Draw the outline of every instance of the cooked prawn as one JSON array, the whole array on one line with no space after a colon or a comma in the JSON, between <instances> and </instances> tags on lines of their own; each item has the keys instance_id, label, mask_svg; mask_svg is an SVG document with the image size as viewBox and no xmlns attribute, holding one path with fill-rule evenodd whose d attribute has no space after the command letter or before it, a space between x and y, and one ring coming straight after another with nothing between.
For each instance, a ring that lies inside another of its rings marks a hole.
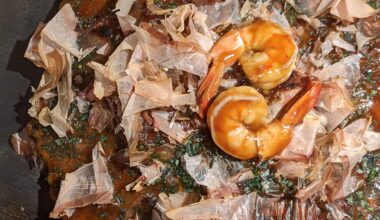
<instances>
[{"instance_id":1,"label":"cooked prawn","mask_svg":"<svg viewBox=\"0 0 380 220\"><path fill-rule=\"evenodd\" d=\"M212 65L207 75L200 86L197 93L201 117L208 106L210 100L215 96L223 75L224 70L232 65L239 60L245 74L254 85L264 89L271 89L275 87L288 79L294 67L298 48L297 45L289 34L277 24L268 21L258 20L246 26L238 29L233 29L228 32L219 39L210 52L212 60Z\"/></svg>"},{"instance_id":2,"label":"cooked prawn","mask_svg":"<svg viewBox=\"0 0 380 220\"><path fill-rule=\"evenodd\" d=\"M233 87L219 94L208 110L207 117L207 123L211 131L212 137L217 146L230 155L240 159L250 159L258 155L265 159L270 158L280 153L291 141L293 127L301 121L304 117L314 106L319 96L321 88L320 81L311 83L305 94L292 105L289 110L281 119L269 123L265 120L268 113L268 107L264 98L257 90L252 87L248 86Z\"/></svg>"}]
</instances>

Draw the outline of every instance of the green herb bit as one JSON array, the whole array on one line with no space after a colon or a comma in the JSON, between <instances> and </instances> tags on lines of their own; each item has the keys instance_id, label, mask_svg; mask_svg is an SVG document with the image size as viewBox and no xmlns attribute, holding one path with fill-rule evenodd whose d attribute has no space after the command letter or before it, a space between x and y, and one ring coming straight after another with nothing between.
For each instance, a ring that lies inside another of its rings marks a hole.
<instances>
[{"instance_id":1,"label":"green herb bit","mask_svg":"<svg viewBox=\"0 0 380 220\"><path fill-rule=\"evenodd\" d=\"M160 157L160 154L156 152L154 152L149 156L154 159L158 159L159 161Z\"/></svg>"},{"instance_id":2,"label":"green herb bit","mask_svg":"<svg viewBox=\"0 0 380 220\"><path fill-rule=\"evenodd\" d=\"M276 177L273 169L270 167L271 161L263 161L254 166L253 164L252 170L254 177L250 179L240 182L239 185L246 194L255 191L260 192L271 195L276 194L290 194L295 193L296 189L293 182L281 176L280 177Z\"/></svg>"},{"instance_id":3,"label":"green herb bit","mask_svg":"<svg viewBox=\"0 0 380 220\"><path fill-rule=\"evenodd\" d=\"M47 144L43 145L42 149L46 152L49 153L50 156L61 159L66 158L79 158L79 156L76 152L76 144L79 144L82 140L82 139L75 137L69 136L68 136L61 138L57 138L57 139Z\"/></svg>"},{"instance_id":4,"label":"green herb bit","mask_svg":"<svg viewBox=\"0 0 380 220\"><path fill-rule=\"evenodd\" d=\"M97 140L97 138L98 134L96 133L91 133L89 137L89 140L93 142Z\"/></svg>"},{"instance_id":5,"label":"green herb bit","mask_svg":"<svg viewBox=\"0 0 380 220\"><path fill-rule=\"evenodd\" d=\"M168 5L167 1L165 4L162 0L154 0L154 2L153 3L159 7L165 9L174 9L178 7L178 5L174 2L170 2Z\"/></svg>"},{"instance_id":6,"label":"green herb bit","mask_svg":"<svg viewBox=\"0 0 380 220\"><path fill-rule=\"evenodd\" d=\"M356 39L355 40L355 35L353 33L347 32L343 32L343 39L348 42L351 43L355 43Z\"/></svg>"},{"instance_id":7,"label":"green herb bit","mask_svg":"<svg viewBox=\"0 0 380 220\"><path fill-rule=\"evenodd\" d=\"M262 192L263 188L261 184L261 178L259 176L255 176L255 177L251 179L245 180L244 181L240 183L243 188L244 193L248 194L254 191Z\"/></svg>"},{"instance_id":8,"label":"green herb bit","mask_svg":"<svg viewBox=\"0 0 380 220\"><path fill-rule=\"evenodd\" d=\"M83 121L87 121L87 120L89 116L89 114L87 113L85 113L81 115L80 120Z\"/></svg>"},{"instance_id":9,"label":"green herb bit","mask_svg":"<svg viewBox=\"0 0 380 220\"><path fill-rule=\"evenodd\" d=\"M190 108L187 108L186 111L186 115L190 117L191 118L193 118L195 114Z\"/></svg>"},{"instance_id":10,"label":"green herb bit","mask_svg":"<svg viewBox=\"0 0 380 220\"><path fill-rule=\"evenodd\" d=\"M73 102L74 103L71 103L68 113L68 115L74 115L78 112L79 112L77 105Z\"/></svg>"},{"instance_id":11,"label":"green herb bit","mask_svg":"<svg viewBox=\"0 0 380 220\"><path fill-rule=\"evenodd\" d=\"M49 98L47 101L47 105L50 110L51 110L57 105L58 101L58 97L56 95L55 97Z\"/></svg>"},{"instance_id":12,"label":"green herb bit","mask_svg":"<svg viewBox=\"0 0 380 220\"><path fill-rule=\"evenodd\" d=\"M104 142L108 140L108 136L104 135L100 135L99 140L100 142Z\"/></svg>"},{"instance_id":13,"label":"green herb bit","mask_svg":"<svg viewBox=\"0 0 380 220\"><path fill-rule=\"evenodd\" d=\"M178 158L179 157L180 157L187 153L190 156L194 156L198 155L202 152L204 152L209 151L204 144L205 142L205 136L200 132L194 132L185 142L185 143L180 146L176 153Z\"/></svg>"},{"instance_id":14,"label":"green herb bit","mask_svg":"<svg viewBox=\"0 0 380 220\"><path fill-rule=\"evenodd\" d=\"M158 146L165 144L165 140L161 133L157 133L156 137L155 135L154 143L157 147Z\"/></svg>"},{"instance_id":15,"label":"green herb bit","mask_svg":"<svg viewBox=\"0 0 380 220\"><path fill-rule=\"evenodd\" d=\"M376 0L370 0L366 2L372 7L372 8L377 9L380 7L380 1Z\"/></svg>"},{"instance_id":16,"label":"green herb bit","mask_svg":"<svg viewBox=\"0 0 380 220\"><path fill-rule=\"evenodd\" d=\"M144 144L140 144L137 146L137 150L140 151L148 152L147 151L149 150L149 146L148 146Z\"/></svg>"},{"instance_id":17,"label":"green herb bit","mask_svg":"<svg viewBox=\"0 0 380 220\"><path fill-rule=\"evenodd\" d=\"M284 12L287 19L290 25L294 25L296 21L298 16L298 12L288 3L286 1L284 8Z\"/></svg>"},{"instance_id":18,"label":"green herb bit","mask_svg":"<svg viewBox=\"0 0 380 220\"><path fill-rule=\"evenodd\" d=\"M365 177L367 182L374 182L379 176L380 178L380 166L377 164L380 163L380 155L378 154L368 153L367 155L362 158L362 162L360 168L360 169L363 173Z\"/></svg>"},{"instance_id":19,"label":"green herb bit","mask_svg":"<svg viewBox=\"0 0 380 220\"><path fill-rule=\"evenodd\" d=\"M160 0L154 0L154 4L160 7L162 7L162 1Z\"/></svg>"},{"instance_id":20,"label":"green herb bit","mask_svg":"<svg viewBox=\"0 0 380 220\"><path fill-rule=\"evenodd\" d=\"M109 213L107 212L101 212L97 215L101 218L107 218L109 215Z\"/></svg>"},{"instance_id":21,"label":"green herb bit","mask_svg":"<svg viewBox=\"0 0 380 220\"><path fill-rule=\"evenodd\" d=\"M161 191L168 194L175 194L178 190L178 186L174 184L163 184L161 188Z\"/></svg>"},{"instance_id":22,"label":"green herb bit","mask_svg":"<svg viewBox=\"0 0 380 220\"><path fill-rule=\"evenodd\" d=\"M296 188L293 182L281 176L280 177L280 183L284 192L289 193L295 192Z\"/></svg>"},{"instance_id":23,"label":"green herb bit","mask_svg":"<svg viewBox=\"0 0 380 220\"><path fill-rule=\"evenodd\" d=\"M174 3L170 3L167 7L167 8L172 9L174 9L178 7L178 5Z\"/></svg>"},{"instance_id":24,"label":"green herb bit","mask_svg":"<svg viewBox=\"0 0 380 220\"><path fill-rule=\"evenodd\" d=\"M116 201L114 202L120 205L124 204L124 202L125 202L123 197L120 195L114 195L114 196L113 200Z\"/></svg>"},{"instance_id":25,"label":"green herb bit","mask_svg":"<svg viewBox=\"0 0 380 220\"><path fill-rule=\"evenodd\" d=\"M73 63L72 67L74 71L79 71L84 69L85 64L86 64L94 59L94 58L96 54L96 50L95 49L90 52L90 53L80 60L80 62L76 57Z\"/></svg>"}]
</instances>

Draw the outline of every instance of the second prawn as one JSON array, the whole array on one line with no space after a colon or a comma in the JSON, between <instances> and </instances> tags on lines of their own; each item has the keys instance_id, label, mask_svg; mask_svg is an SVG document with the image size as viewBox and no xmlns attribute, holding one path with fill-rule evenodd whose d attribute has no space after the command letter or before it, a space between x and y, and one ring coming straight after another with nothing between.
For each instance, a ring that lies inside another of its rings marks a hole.
<instances>
[{"instance_id":1,"label":"second prawn","mask_svg":"<svg viewBox=\"0 0 380 220\"><path fill-rule=\"evenodd\" d=\"M212 65L207 75L200 86L197 93L201 117L206 110L210 101L216 94L225 70L239 60L244 72L249 79L254 85L263 89L272 89L288 79L294 67L298 49L297 45L292 38L290 34L277 24L268 21L258 20L246 26L241 28L231 30L221 37L214 46L210 52L212 59Z\"/></svg>"}]
</instances>

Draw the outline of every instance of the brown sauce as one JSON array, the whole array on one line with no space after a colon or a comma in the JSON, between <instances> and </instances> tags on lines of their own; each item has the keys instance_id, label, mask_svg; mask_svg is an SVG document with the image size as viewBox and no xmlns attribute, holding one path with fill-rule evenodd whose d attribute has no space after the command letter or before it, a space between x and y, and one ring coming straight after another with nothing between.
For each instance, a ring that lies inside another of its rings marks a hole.
<instances>
[{"instance_id":1,"label":"brown sauce","mask_svg":"<svg viewBox=\"0 0 380 220\"><path fill-rule=\"evenodd\" d=\"M365 54L362 60L361 65L362 73L367 83L364 89L367 95L370 95L372 100L373 104L370 109L370 113L373 118L375 127L378 131L380 128L380 50L379 52L380 44L380 38L375 38L371 43L368 48L364 48L363 54Z\"/></svg>"}]
</instances>

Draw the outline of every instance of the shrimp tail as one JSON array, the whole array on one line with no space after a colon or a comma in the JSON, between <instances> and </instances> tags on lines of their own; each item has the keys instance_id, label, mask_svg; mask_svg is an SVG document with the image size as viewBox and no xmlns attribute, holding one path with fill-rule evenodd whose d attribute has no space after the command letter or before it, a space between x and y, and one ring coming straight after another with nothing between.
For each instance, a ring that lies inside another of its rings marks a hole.
<instances>
[{"instance_id":1,"label":"shrimp tail","mask_svg":"<svg viewBox=\"0 0 380 220\"><path fill-rule=\"evenodd\" d=\"M210 101L216 94L222 79L223 75L224 67L224 63L219 61L215 61L217 62L213 62L212 66L209 72L202 82L198 89L197 94L198 103L199 107L199 114L201 118L204 118L206 111L207 113L207 108L209 107Z\"/></svg>"},{"instance_id":2,"label":"shrimp tail","mask_svg":"<svg viewBox=\"0 0 380 220\"><path fill-rule=\"evenodd\" d=\"M321 90L322 86L320 81L316 81L314 82L310 82L305 94L292 105L288 111L284 115L281 120L281 121L284 125L292 127L296 125L302 121L302 120L306 115L315 105L318 100Z\"/></svg>"},{"instance_id":3,"label":"shrimp tail","mask_svg":"<svg viewBox=\"0 0 380 220\"><path fill-rule=\"evenodd\" d=\"M321 89L321 81L315 82L310 82L307 88L305 89L306 91L290 108L284 115L280 121L273 122L269 125L262 129L257 132L257 138L258 142L259 152L258 152L262 159L268 159L280 153L284 149L288 146L292 138L292 128L300 122L301 122L304 117L315 105L319 97Z\"/></svg>"}]
</instances>

